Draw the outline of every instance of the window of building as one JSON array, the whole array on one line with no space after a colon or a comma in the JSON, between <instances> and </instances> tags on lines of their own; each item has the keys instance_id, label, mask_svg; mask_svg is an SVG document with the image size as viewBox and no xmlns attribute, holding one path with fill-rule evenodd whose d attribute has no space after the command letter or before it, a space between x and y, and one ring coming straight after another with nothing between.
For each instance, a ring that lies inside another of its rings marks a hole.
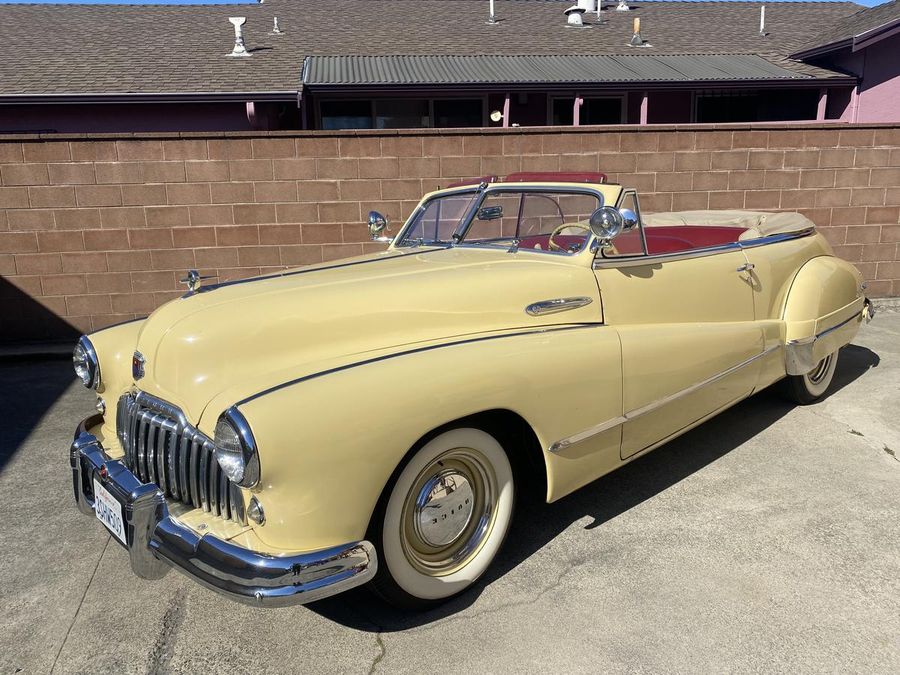
<instances>
[{"instance_id":1,"label":"window of building","mask_svg":"<svg viewBox=\"0 0 900 675\"><path fill-rule=\"evenodd\" d=\"M349 100L342 101L324 101L320 104L321 122L321 128L329 130L340 129L368 129L373 128L372 110L371 101Z\"/></svg>"},{"instance_id":2,"label":"window of building","mask_svg":"<svg viewBox=\"0 0 900 675\"><path fill-rule=\"evenodd\" d=\"M483 101L479 99L470 100L433 100L433 126L439 128L480 127L484 125L483 108Z\"/></svg>"},{"instance_id":3,"label":"window of building","mask_svg":"<svg viewBox=\"0 0 900 675\"><path fill-rule=\"evenodd\" d=\"M377 99L373 100L343 100L321 101L320 106L320 129L373 129L422 128L434 127L441 128L479 127L484 125L484 103L482 99Z\"/></svg>"},{"instance_id":4,"label":"window of building","mask_svg":"<svg viewBox=\"0 0 900 675\"><path fill-rule=\"evenodd\" d=\"M729 92L710 92L698 93L695 98L695 121L701 123L712 123L805 120L813 120L817 117L818 91L814 89L800 89L802 90Z\"/></svg>"},{"instance_id":5,"label":"window of building","mask_svg":"<svg viewBox=\"0 0 900 675\"><path fill-rule=\"evenodd\" d=\"M431 126L429 116L429 102L425 100L384 99L375 101L375 129L423 128Z\"/></svg>"},{"instance_id":6,"label":"window of building","mask_svg":"<svg viewBox=\"0 0 900 675\"><path fill-rule=\"evenodd\" d=\"M579 118L579 124L584 125L619 124L623 122L623 97L583 97L583 102L580 109ZM552 98L551 123L556 126L571 126L574 122L574 97Z\"/></svg>"}]
</instances>

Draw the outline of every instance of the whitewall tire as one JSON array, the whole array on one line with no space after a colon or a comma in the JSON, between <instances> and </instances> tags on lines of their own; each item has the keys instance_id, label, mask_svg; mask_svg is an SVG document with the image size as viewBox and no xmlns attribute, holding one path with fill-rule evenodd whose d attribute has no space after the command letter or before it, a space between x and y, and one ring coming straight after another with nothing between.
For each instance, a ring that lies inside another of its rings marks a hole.
<instances>
[{"instance_id":1,"label":"whitewall tire","mask_svg":"<svg viewBox=\"0 0 900 675\"><path fill-rule=\"evenodd\" d=\"M816 364L810 372L802 375L788 376L786 380L786 390L789 397L796 402L803 405L813 403L822 397L827 391L832 381L835 372L839 351L829 354Z\"/></svg>"},{"instance_id":2,"label":"whitewall tire","mask_svg":"<svg viewBox=\"0 0 900 675\"><path fill-rule=\"evenodd\" d=\"M377 593L393 604L405 607L426 607L462 592L478 580L491 564L503 543L513 516L515 497L513 470L505 450L491 434L479 429L466 427L448 430L430 440L413 452L400 472L387 488L373 522L373 540L379 552L379 570L371 585Z\"/></svg>"}]
</instances>

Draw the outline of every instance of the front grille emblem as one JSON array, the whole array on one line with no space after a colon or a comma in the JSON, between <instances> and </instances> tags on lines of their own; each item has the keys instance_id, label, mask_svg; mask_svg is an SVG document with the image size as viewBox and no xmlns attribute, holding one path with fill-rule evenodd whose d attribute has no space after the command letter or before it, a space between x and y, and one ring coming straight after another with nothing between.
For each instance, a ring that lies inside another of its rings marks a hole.
<instances>
[{"instance_id":1,"label":"front grille emblem","mask_svg":"<svg viewBox=\"0 0 900 675\"><path fill-rule=\"evenodd\" d=\"M145 363L145 358L139 351L135 351L132 360L132 373L134 381L141 379L144 375L145 371L144 367Z\"/></svg>"}]
</instances>

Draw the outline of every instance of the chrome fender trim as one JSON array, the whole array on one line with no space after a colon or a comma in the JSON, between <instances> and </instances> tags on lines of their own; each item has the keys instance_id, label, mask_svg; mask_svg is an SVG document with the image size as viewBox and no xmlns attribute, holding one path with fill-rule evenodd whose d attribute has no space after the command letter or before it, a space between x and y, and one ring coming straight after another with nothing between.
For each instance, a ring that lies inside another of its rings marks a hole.
<instances>
[{"instance_id":1,"label":"chrome fender trim","mask_svg":"<svg viewBox=\"0 0 900 675\"><path fill-rule=\"evenodd\" d=\"M527 306L525 310L528 315L535 316L541 316L563 312L587 306L593 302L592 298L588 297L571 297L569 298L558 298L535 302Z\"/></svg>"},{"instance_id":2,"label":"chrome fender trim","mask_svg":"<svg viewBox=\"0 0 900 675\"><path fill-rule=\"evenodd\" d=\"M558 453L573 444L586 440L603 432L652 412L687 395L691 394L728 376L781 348L781 344L776 344L753 356L739 363L704 380L640 407L626 412L622 415L608 420L568 437L553 443L546 450L551 453Z\"/></svg>"},{"instance_id":3,"label":"chrome fender trim","mask_svg":"<svg viewBox=\"0 0 900 675\"><path fill-rule=\"evenodd\" d=\"M875 315L868 300L866 300L862 312L854 314L834 326L809 337L789 341L785 346L785 367L788 375L803 375L809 373L816 365L813 354L813 348L816 341L825 336L839 329L854 320L862 321L862 319Z\"/></svg>"}]
</instances>

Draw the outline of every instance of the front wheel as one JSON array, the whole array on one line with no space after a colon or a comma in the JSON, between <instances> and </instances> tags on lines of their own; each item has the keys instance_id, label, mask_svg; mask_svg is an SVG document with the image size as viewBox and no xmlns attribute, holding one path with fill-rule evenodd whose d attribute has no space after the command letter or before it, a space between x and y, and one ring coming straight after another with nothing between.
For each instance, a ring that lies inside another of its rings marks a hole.
<instances>
[{"instance_id":1,"label":"front wheel","mask_svg":"<svg viewBox=\"0 0 900 675\"><path fill-rule=\"evenodd\" d=\"M400 607L423 609L447 599L467 589L486 571L503 543L513 515L515 501L513 471L504 448L491 434L476 428L459 428L449 430L430 440L412 454L395 480L388 486L373 520L371 539L379 551L379 569L371 583L372 589L390 603Z\"/></svg>"},{"instance_id":2,"label":"front wheel","mask_svg":"<svg viewBox=\"0 0 900 675\"><path fill-rule=\"evenodd\" d=\"M836 367L839 351L827 355L806 374L787 377L785 381L785 391L789 398L802 405L806 405L815 402L825 394L832 380Z\"/></svg>"}]
</instances>

